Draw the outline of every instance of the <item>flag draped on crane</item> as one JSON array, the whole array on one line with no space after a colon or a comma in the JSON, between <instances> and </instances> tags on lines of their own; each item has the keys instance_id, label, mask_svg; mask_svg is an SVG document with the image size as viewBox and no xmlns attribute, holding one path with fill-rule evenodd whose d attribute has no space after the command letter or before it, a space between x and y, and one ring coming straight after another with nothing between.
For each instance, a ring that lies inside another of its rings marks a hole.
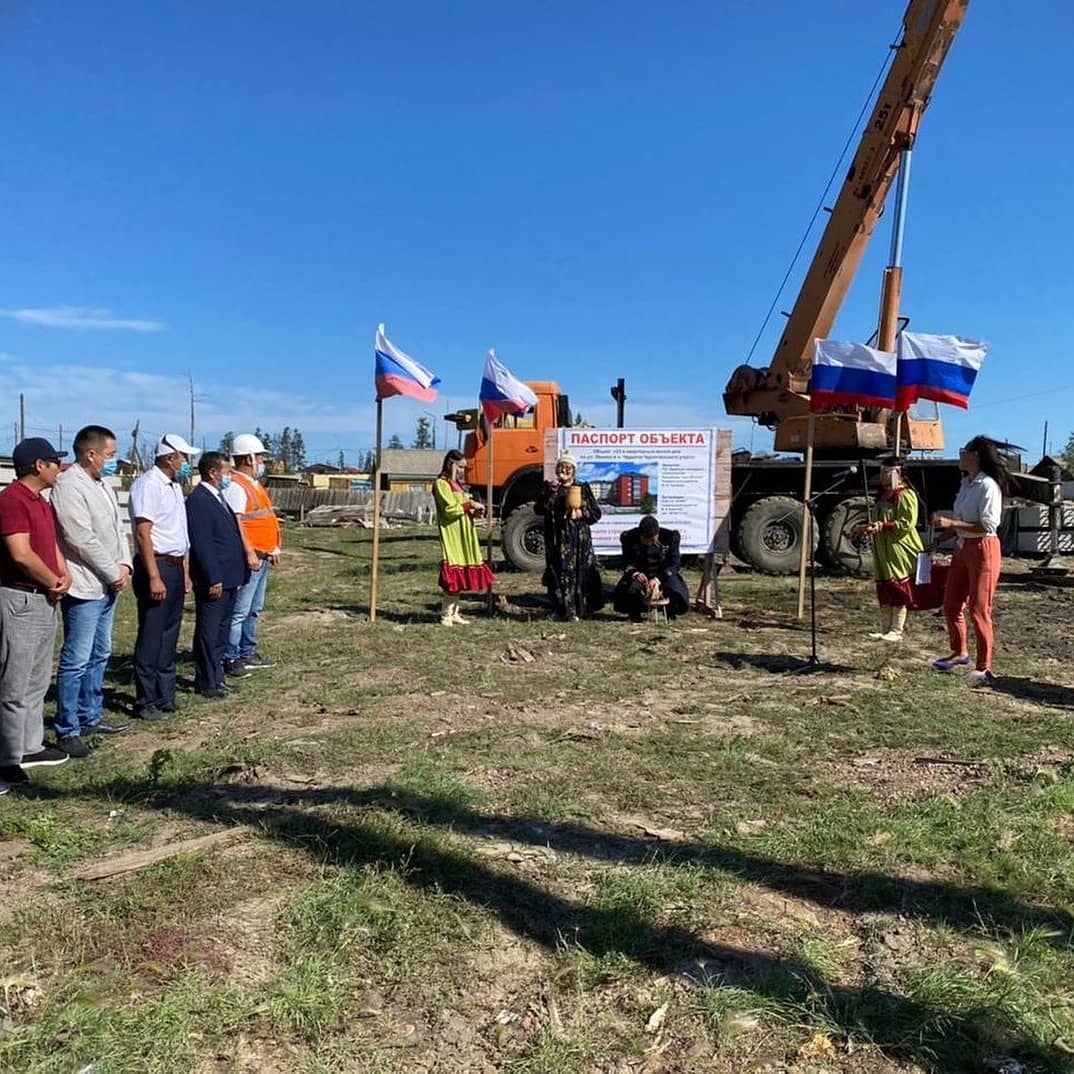
<instances>
[{"instance_id":1,"label":"flag draped on crane","mask_svg":"<svg viewBox=\"0 0 1074 1074\"><path fill-rule=\"evenodd\" d=\"M384 324L380 324L377 329L375 343L375 374L376 398L378 402L395 395L408 396L427 403L435 401L440 379L427 369L393 345L386 337Z\"/></svg>"},{"instance_id":2,"label":"flag draped on crane","mask_svg":"<svg viewBox=\"0 0 1074 1074\"><path fill-rule=\"evenodd\" d=\"M931 400L968 409L969 396L988 349L987 343L956 336L903 332L899 336L896 408L904 411L919 399Z\"/></svg>"},{"instance_id":3,"label":"flag draped on crane","mask_svg":"<svg viewBox=\"0 0 1074 1074\"><path fill-rule=\"evenodd\" d=\"M842 405L857 405L883 408L893 406L896 398L896 354L875 349L862 344L823 339L816 339L810 393L810 410L815 411Z\"/></svg>"},{"instance_id":4,"label":"flag draped on crane","mask_svg":"<svg viewBox=\"0 0 1074 1074\"><path fill-rule=\"evenodd\" d=\"M537 397L527 385L513 376L496 357L494 349L490 348L483 373L479 394L479 401L487 419L492 422L504 415L525 413L537 405Z\"/></svg>"}]
</instances>

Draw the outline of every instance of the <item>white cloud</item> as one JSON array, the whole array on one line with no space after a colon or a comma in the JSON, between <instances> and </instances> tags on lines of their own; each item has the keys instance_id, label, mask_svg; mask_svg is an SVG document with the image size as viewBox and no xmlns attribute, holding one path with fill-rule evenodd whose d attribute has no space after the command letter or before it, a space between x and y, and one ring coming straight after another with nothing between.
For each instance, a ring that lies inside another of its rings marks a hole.
<instances>
[{"instance_id":1,"label":"white cloud","mask_svg":"<svg viewBox=\"0 0 1074 1074\"><path fill-rule=\"evenodd\" d=\"M5 398L21 392L25 395L28 432L39 435L57 435L60 424L69 433L92 421L116 429L122 450L127 450L135 422L140 422L140 437L145 441L170 431L189 435L190 411L189 386L186 375L157 373L95 365L32 363L14 355L0 353L0 380ZM251 431L256 427L276 432L286 425L300 428L307 443L328 442L363 449L372 442L374 415L373 402L362 405L330 398L321 399L263 387L247 387L231 382L195 379L195 440L213 448L225 431ZM10 444L11 424L0 425L0 445Z\"/></svg>"},{"instance_id":2,"label":"white cloud","mask_svg":"<svg viewBox=\"0 0 1074 1074\"><path fill-rule=\"evenodd\" d=\"M0 316L25 324L41 327L83 330L112 330L148 333L163 331L167 325L156 319L135 319L114 317L109 310L63 306L48 308L24 308L0 310Z\"/></svg>"}]
</instances>

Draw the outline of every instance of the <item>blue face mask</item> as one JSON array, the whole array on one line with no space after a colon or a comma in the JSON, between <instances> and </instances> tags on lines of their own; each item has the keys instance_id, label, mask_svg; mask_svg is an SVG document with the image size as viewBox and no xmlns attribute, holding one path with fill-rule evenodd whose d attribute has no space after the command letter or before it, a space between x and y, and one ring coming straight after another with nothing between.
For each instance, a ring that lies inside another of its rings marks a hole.
<instances>
[{"instance_id":1,"label":"blue face mask","mask_svg":"<svg viewBox=\"0 0 1074 1074\"><path fill-rule=\"evenodd\" d=\"M221 479L219 484L219 488L221 491L225 490L231 486L232 482L232 478L230 476L226 476Z\"/></svg>"},{"instance_id":2,"label":"blue face mask","mask_svg":"<svg viewBox=\"0 0 1074 1074\"><path fill-rule=\"evenodd\" d=\"M176 476L176 481L184 481L193 475L193 468L189 461L184 461L181 466Z\"/></svg>"},{"instance_id":3,"label":"blue face mask","mask_svg":"<svg viewBox=\"0 0 1074 1074\"><path fill-rule=\"evenodd\" d=\"M118 459L114 457L104 462L100 472L102 477L110 477L115 475L118 471Z\"/></svg>"}]
</instances>

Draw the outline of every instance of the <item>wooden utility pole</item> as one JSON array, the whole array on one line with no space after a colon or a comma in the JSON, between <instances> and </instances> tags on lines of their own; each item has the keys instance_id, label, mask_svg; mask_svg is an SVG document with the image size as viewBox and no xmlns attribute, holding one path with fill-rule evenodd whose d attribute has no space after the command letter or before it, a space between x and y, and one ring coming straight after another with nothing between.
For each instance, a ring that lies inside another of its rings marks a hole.
<instances>
[{"instance_id":1,"label":"wooden utility pole","mask_svg":"<svg viewBox=\"0 0 1074 1074\"><path fill-rule=\"evenodd\" d=\"M19 441L25 439L25 431L26 427L25 418L25 398L23 393L19 394L19 406L20 410L19 423Z\"/></svg>"}]
</instances>

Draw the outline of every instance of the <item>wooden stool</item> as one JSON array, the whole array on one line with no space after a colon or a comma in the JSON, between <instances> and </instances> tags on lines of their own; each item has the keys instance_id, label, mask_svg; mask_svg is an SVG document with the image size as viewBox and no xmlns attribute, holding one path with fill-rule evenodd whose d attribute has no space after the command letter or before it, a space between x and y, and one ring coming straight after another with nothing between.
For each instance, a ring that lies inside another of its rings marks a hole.
<instances>
[{"instance_id":1,"label":"wooden stool","mask_svg":"<svg viewBox=\"0 0 1074 1074\"><path fill-rule=\"evenodd\" d=\"M670 602L668 598L660 598L649 602L648 607L650 622L659 622L662 620L665 625L669 623L667 609Z\"/></svg>"}]
</instances>

